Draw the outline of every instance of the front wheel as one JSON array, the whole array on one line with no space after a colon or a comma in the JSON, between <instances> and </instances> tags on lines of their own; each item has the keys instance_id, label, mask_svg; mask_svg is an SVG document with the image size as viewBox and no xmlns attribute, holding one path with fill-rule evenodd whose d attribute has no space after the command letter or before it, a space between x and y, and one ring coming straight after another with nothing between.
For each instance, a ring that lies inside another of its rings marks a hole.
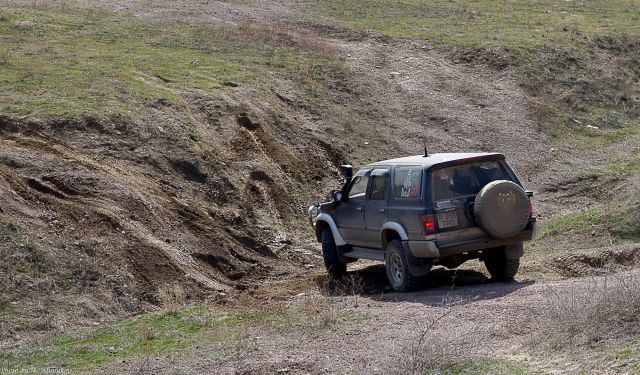
<instances>
[{"instance_id":1,"label":"front wheel","mask_svg":"<svg viewBox=\"0 0 640 375\"><path fill-rule=\"evenodd\" d=\"M413 290L417 288L419 284L420 278L415 276L410 273L408 260L406 252L407 251L399 240L394 240L388 243L385 255L385 266L388 279L393 290L399 292L404 292Z\"/></svg>"},{"instance_id":2,"label":"front wheel","mask_svg":"<svg viewBox=\"0 0 640 375\"><path fill-rule=\"evenodd\" d=\"M326 268L329 274L337 278L343 276L346 272L347 267L346 263L342 262L339 256L337 247L335 243L333 235L331 230L329 227L325 227L322 231L322 250L324 262Z\"/></svg>"},{"instance_id":3,"label":"front wheel","mask_svg":"<svg viewBox=\"0 0 640 375\"><path fill-rule=\"evenodd\" d=\"M519 268L520 259L508 259L503 248L498 248L487 252L484 256L484 262L487 269L494 280L499 281L505 281L513 279Z\"/></svg>"}]
</instances>

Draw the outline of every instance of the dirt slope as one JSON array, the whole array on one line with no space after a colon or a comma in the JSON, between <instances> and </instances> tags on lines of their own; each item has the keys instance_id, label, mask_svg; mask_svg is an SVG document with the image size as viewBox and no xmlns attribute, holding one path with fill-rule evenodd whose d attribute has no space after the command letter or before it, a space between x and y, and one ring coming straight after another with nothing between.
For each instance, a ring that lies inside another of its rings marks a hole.
<instances>
[{"instance_id":1,"label":"dirt slope","mask_svg":"<svg viewBox=\"0 0 640 375\"><path fill-rule=\"evenodd\" d=\"M0 191L2 214L35 238L35 249L45 267L52 271L61 268L64 283L35 293L86 294L88 304L73 314L81 320L94 317L95 310L139 312L148 304L157 302L156 293L163 285L179 283L191 297L214 296L269 278L276 278L300 270L309 256L292 250L292 224L302 212L302 190L309 182L334 178L337 154L331 146L308 135L304 128L291 126L295 121L286 115L287 109L262 108L237 99L247 95L239 92L236 97L193 96L189 99L195 125L191 128L174 121L175 108L149 109L153 113L147 121L138 123L117 123L104 119L25 119L3 116L0 122ZM196 138L203 147L195 150L187 143Z\"/></svg>"}]
</instances>

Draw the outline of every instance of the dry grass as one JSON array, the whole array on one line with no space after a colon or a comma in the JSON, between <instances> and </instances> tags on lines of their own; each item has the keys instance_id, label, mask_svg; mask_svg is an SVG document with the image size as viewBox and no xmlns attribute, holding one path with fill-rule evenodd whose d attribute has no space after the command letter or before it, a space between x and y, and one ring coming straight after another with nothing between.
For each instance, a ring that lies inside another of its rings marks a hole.
<instances>
[{"instance_id":1,"label":"dry grass","mask_svg":"<svg viewBox=\"0 0 640 375\"><path fill-rule=\"evenodd\" d=\"M576 286L567 292L549 288L544 309L546 313L542 316L537 317L531 339L530 346L556 350L579 347L590 347L604 340L611 339L627 339L640 333L640 276L629 274L619 273L606 276L599 280L592 279L586 282L587 286L583 287Z\"/></svg>"},{"instance_id":2,"label":"dry grass","mask_svg":"<svg viewBox=\"0 0 640 375\"><path fill-rule=\"evenodd\" d=\"M368 283L360 275L351 273L339 278L335 278L328 275L323 275L317 278L316 281L317 286L320 292L325 295L340 296L357 296L370 293L371 292L368 288Z\"/></svg>"},{"instance_id":3,"label":"dry grass","mask_svg":"<svg viewBox=\"0 0 640 375\"><path fill-rule=\"evenodd\" d=\"M76 1L73 2L69 0L27 0L29 1L21 0L0 0L0 6L22 6L26 5L34 8L47 9L56 9L60 11L64 11L69 10L76 7L80 7L82 4Z\"/></svg>"},{"instance_id":4,"label":"dry grass","mask_svg":"<svg viewBox=\"0 0 640 375\"><path fill-rule=\"evenodd\" d=\"M461 302L450 299L445 299L442 304L443 310L426 323L409 345L400 353L398 371L404 374L419 374L435 372L439 369L473 360L477 357L486 333L479 324L463 325L454 325L452 321L447 322L448 318L456 319L454 313ZM444 331L438 329L444 326L455 327Z\"/></svg>"},{"instance_id":5,"label":"dry grass","mask_svg":"<svg viewBox=\"0 0 640 375\"><path fill-rule=\"evenodd\" d=\"M338 316L338 312L336 308L327 297L320 295L314 295L306 295L303 302L302 318L310 322L314 322L312 325L320 328L327 327L337 322Z\"/></svg>"},{"instance_id":6,"label":"dry grass","mask_svg":"<svg viewBox=\"0 0 640 375\"><path fill-rule=\"evenodd\" d=\"M181 285L176 283L177 284L166 284L158 288L157 294L157 298L161 306L171 313L176 313L181 308L185 305L187 297L186 293Z\"/></svg>"},{"instance_id":7,"label":"dry grass","mask_svg":"<svg viewBox=\"0 0 640 375\"><path fill-rule=\"evenodd\" d=\"M247 42L254 43L266 43L305 51L309 51L328 56L337 56L336 46L312 30L296 27L290 23L282 21L260 21L248 18L244 18L238 25L239 33Z\"/></svg>"}]
</instances>

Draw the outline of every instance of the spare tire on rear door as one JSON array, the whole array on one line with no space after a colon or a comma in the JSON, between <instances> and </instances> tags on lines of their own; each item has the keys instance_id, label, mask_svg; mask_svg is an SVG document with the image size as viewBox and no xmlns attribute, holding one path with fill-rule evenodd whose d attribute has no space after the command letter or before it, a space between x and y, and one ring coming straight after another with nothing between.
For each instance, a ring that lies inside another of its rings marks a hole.
<instances>
[{"instance_id":1,"label":"spare tire on rear door","mask_svg":"<svg viewBox=\"0 0 640 375\"><path fill-rule=\"evenodd\" d=\"M505 239L513 237L526 228L529 216L529 201L525 191L520 186L513 182L505 180L496 180L483 187L477 195L474 205L474 213L476 220L481 228L490 235L495 238Z\"/></svg>"}]
</instances>

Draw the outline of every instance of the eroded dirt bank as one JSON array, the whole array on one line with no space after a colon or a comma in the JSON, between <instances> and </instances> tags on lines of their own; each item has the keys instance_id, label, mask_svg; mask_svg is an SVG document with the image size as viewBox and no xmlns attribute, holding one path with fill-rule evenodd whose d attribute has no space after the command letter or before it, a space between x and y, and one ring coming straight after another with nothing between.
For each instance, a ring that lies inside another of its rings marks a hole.
<instances>
[{"instance_id":1,"label":"eroded dirt bank","mask_svg":"<svg viewBox=\"0 0 640 375\"><path fill-rule=\"evenodd\" d=\"M244 94L219 97L193 96L188 108L176 108L150 103L151 116L144 121L134 123L109 119L25 119L4 116L0 122L0 191L3 220L17 225L21 233L31 235L34 242L15 240L16 256L33 258L39 269L33 280L11 278L19 269L8 268L7 304L19 298L23 309L35 308L30 316L49 316L43 323L54 328L68 320L89 321L108 314L140 312L158 302L156 294L162 286L180 284L190 298L217 298L260 282L300 272L306 263L315 262L310 252L300 247L298 219L306 202L309 183L329 186L335 178L335 165L343 158L331 145L314 136L287 114L287 109L261 108L237 98ZM175 120L175 111L193 112L192 124L185 124ZM5 321L6 336L21 328ZM17 296L27 288L32 299ZM50 305L59 303L63 308L49 309Z\"/></svg>"}]
</instances>

